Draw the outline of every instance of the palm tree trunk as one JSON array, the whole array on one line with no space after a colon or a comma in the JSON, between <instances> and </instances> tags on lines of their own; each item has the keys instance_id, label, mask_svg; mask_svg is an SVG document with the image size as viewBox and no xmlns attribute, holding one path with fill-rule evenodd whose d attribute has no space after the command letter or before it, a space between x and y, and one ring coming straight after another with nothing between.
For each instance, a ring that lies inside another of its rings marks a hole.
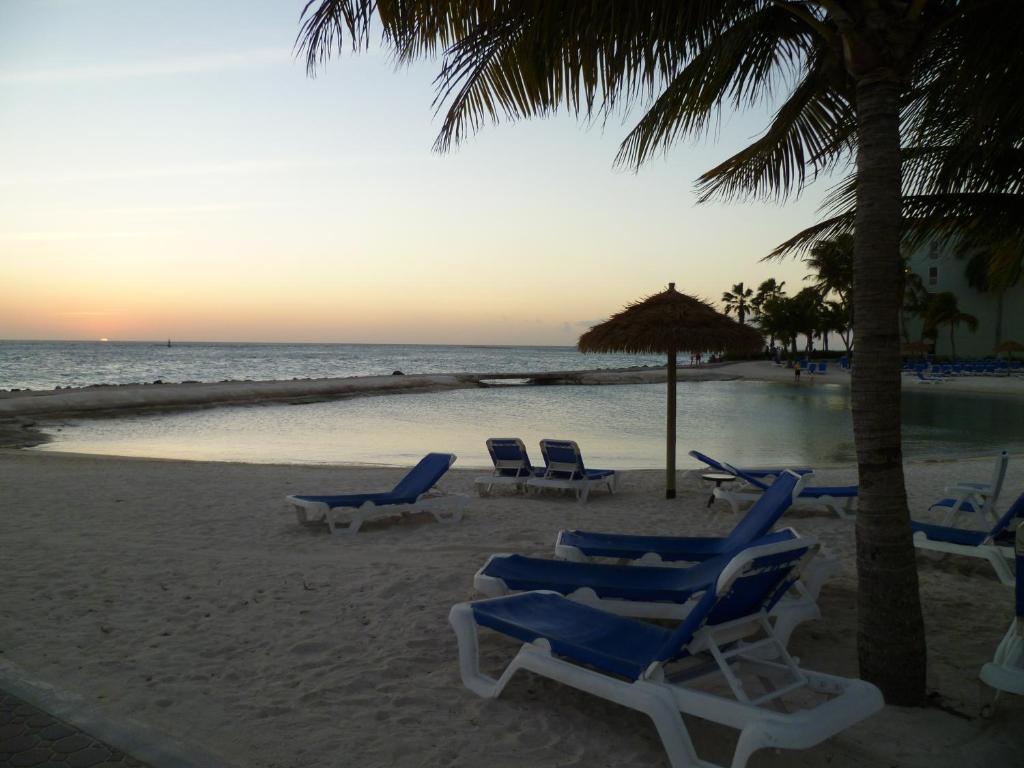
<instances>
[{"instance_id":1,"label":"palm tree trunk","mask_svg":"<svg viewBox=\"0 0 1024 768\"><path fill-rule=\"evenodd\" d=\"M1004 297L1005 289L1000 289L997 293L996 322L995 331L995 342L994 346L998 346L1002 340L1003 310Z\"/></svg>"},{"instance_id":2,"label":"palm tree trunk","mask_svg":"<svg viewBox=\"0 0 1024 768\"><path fill-rule=\"evenodd\" d=\"M674 350L668 353L667 368L668 379L667 384L666 466L666 499L674 499L676 495L676 442L677 388L677 354Z\"/></svg>"},{"instance_id":3,"label":"palm tree trunk","mask_svg":"<svg viewBox=\"0 0 1024 768\"><path fill-rule=\"evenodd\" d=\"M899 85L893 78L865 76L857 84L858 137L853 306L857 322L853 330L858 364L853 367L851 384L853 424L858 465L859 495L856 527L858 578L858 651L861 677L879 686L889 704L922 705L925 697L926 649L916 566L902 464L899 318L903 280L900 253L901 182L899 120Z\"/></svg>"},{"instance_id":4,"label":"palm tree trunk","mask_svg":"<svg viewBox=\"0 0 1024 768\"><path fill-rule=\"evenodd\" d=\"M954 361L956 360L955 337L955 325L952 323L950 323L950 330L951 352L952 357Z\"/></svg>"}]
</instances>

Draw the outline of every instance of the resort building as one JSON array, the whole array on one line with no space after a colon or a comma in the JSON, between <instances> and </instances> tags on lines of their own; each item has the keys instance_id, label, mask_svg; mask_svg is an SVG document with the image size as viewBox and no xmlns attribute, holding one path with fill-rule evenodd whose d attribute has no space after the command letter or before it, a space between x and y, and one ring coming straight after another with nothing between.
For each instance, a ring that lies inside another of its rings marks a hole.
<instances>
[{"instance_id":1,"label":"resort building","mask_svg":"<svg viewBox=\"0 0 1024 768\"><path fill-rule=\"evenodd\" d=\"M981 358L993 355L993 349L1001 341L1016 340L1024 344L1024 279L1001 293L995 291L983 292L971 287L966 276L967 259L958 257L952 248L933 242L911 254L909 264L912 271L919 275L926 290L930 293L951 292L957 297L960 312L977 317L978 329L973 332L963 323L955 329L957 358ZM939 356L951 356L949 326L939 328L933 352ZM907 317L910 340L920 340L923 321L920 317Z\"/></svg>"}]
</instances>

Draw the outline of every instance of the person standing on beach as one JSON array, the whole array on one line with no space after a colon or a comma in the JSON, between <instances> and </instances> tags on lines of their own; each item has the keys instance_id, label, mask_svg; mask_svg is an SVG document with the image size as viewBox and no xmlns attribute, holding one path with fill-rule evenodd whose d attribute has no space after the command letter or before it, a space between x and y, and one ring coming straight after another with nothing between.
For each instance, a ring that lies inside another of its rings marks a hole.
<instances>
[{"instance_id":1,"label":"person standing on beach","mask_svg":"<svg viewBox=\"0 0 1024 768\"><path fill-rule=\"evenodd\" d=\"M801 376L801 365L799 361L796 361L794 366L795 382L799 384Z\"/></svg>"}]
</instances>

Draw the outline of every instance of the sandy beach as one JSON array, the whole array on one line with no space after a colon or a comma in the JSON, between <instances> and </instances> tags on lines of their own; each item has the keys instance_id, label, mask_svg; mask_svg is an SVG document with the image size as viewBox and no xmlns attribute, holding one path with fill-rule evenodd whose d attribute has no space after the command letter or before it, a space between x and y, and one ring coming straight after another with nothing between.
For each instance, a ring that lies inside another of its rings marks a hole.
<instances>
[{"instance_id":1,"label":"sandy beach","mask_svg":"<svg viewBox=\"0 0 1024 768\"><path fill-rule=\"evenodd\" d=\"M667 765L651 722L636 713L529 675L518 676L499 700L483 700L461 687L454 638L445 618L451 604L474 597L472 575L493 551L550 556L556 531L564 526L660 535L727 531L735 520L722 504L705 512L706 494L696 473L680 473L681 499L663 500L660 471L628 471L615 498L596 495L583 507L567 498L474 497L461 524L443 526L419 517L372 525L351 539L299 527L282 499L287 493L387 488L403 473L399 469L228 464L93 457L0 450L0 525L5 577L0 597L0 666L80 696L107 717L136 720L238 765L259 768L342 765L465 766ZM936 562L919 555L933 706L916 710L891 708L810 751L758 752L753 766L1011 766L1024 749L1021 699L1003 699L994 719L979 719L982 688L976 676L1012 619L1012 591L1000 585L986 565L949 558ZM843 573L822 591L823 619L799 627L789 646L807 668L855 676L854 526L821 512L787 514L784 522L818 538L843 561ZM911 508L917 517L950 479L986 479L988 460L907 464ZM731 749L730 731L698 721L690 728L705 756L722 761ZM1005 493L1011 500L1024 489L1023 457L1012 457ZM469 494L476 471L452 471L446 489ZM496 658L514 650L512 643L490 635L483 650ZM852 467L819 472L822 483L852 481Z\"/></svg>"}]
</instances>

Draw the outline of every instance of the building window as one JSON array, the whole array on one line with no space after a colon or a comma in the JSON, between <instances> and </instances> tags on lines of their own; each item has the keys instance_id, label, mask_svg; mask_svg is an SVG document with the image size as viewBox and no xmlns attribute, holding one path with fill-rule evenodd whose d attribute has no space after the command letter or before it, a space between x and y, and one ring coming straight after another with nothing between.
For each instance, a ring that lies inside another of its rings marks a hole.
<instances>
[{"instance_id":1,"label":"building window","mask_svg":"<svg viewBox=\"0 0 1024 768\"><path fill-rule=\"evenodd\" d=\"M936 286L938 282L938 267L933 266L929 267L928 274L928 285L932 287Z\"/></svg>"},{"instance_id":2,"label":"building window","mask_svg":"<svg viewBox=\"0 0 1024 768\"><path fill-rule=\"evenodd\" d=\"M930 245L929 256L930 259L935 260L939 259L940 256L938 243L933 241Z\"/></svg>"}]
</instances>

